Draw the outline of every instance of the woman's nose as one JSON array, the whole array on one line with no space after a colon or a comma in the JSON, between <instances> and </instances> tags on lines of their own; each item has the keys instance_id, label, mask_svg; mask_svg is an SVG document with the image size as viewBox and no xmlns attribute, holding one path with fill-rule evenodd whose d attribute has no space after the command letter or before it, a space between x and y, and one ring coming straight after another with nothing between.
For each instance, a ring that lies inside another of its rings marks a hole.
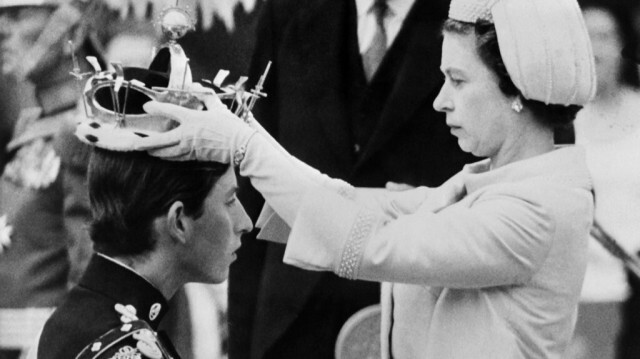
<instances>
[{"instance_id":1,"label":"woman's nose","mask_svg":"<svg viewBox=\"0 0 640 359\"><path fill-rule=\"evenodd\" d=\"M453 108L451 100L448 98L446 89L445 88L446 84L444 84L440 90L437 96L434 101L433 106L433 107L436 111L443 112L451 111Z\"/></svg>"}]
</instances>

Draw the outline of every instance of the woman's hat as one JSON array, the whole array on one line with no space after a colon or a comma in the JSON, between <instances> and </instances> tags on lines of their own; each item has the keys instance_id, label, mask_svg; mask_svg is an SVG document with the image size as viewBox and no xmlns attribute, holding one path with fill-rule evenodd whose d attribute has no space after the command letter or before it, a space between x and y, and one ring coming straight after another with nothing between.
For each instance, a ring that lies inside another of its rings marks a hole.
<instances>
[{"instance_id":1,"label":"woman's hat","mask_svg":"<svg viewBox=\"0 0 640 359\"><path fill-rule=\"evenodd\" d=\"M514 84L527 99L540 101L546 104L575 105L585 105L595 96L596 84L595 65L590 40L579 5L576 0L452 0L449 15L450 19L471 23L487 21L495 25L501 55L509 75Z\"/></svg>"}]
</instances>

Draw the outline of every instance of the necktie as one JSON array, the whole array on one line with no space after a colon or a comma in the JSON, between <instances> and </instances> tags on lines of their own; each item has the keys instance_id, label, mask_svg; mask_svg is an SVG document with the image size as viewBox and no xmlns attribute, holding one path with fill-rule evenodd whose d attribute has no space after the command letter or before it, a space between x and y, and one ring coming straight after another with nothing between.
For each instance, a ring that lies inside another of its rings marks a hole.
<instances>
[{"instance_id":1,"label":"necktie","mask_svg":"<svg viewBox=\"0 0 640 359\"><path fill-rule=\"evenodd\" d=\"M374 36L370 46L369 47L362 56L364 70L367 81L370 81L382 61L387 49L387 37L383 22L384 19L387 14L388 10L387 0L375 0L373 7L374 14L376 18L376 27Z\"/></svg>"}]
</instances>

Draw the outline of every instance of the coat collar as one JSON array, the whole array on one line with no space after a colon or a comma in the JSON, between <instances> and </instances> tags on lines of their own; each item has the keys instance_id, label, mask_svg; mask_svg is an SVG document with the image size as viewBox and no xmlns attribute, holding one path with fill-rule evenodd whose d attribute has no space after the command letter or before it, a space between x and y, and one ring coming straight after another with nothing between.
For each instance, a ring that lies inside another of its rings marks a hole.
<instances>
[{"instance_id":1,"label":"coat collar","mask_svg":"<svg viewBox=\"0 0 640 359\"><path fill-rule=\"evenodd\" d=\"M560 186L569 186L589 190L593 188L591 177L586 164L585 150L577 145L559 149L534 157L509 164L490 171L490 160L485 160L465 166L462 173L467 193L472 193L495 183L516 182L540 178L547 182L551 182Z\"/></svg>"},{"instance_id":2,"label":"coat collar","mask_svg":"<svg viewBox=\"0 0 640 359\"><path fill-rule=\"evenodd\" d=\"M362 70L358 52L356 6L354 1L342 1L316 0L307 8L294 15L295 30L289 31L287 44L280 51L286 54L290 62L296 66L297 82L315 84L304 97L314 99L317 108L322 108L321 123L331 151L341 157L353 151L349 126L350 120L344 110L349 106L345 98L351 71ZM442 0L415 0L398 35L389 49L376 75L364 90L362 108L366 110L380 101L380 93L391 91L380 113L364 114L379 118L376 130L363 150L356 167L361 166L382 149L405 124L415 118L417 111L426 106L431 107L443 80L439 67L441 47L440 28L446 16L449 3ZM433 116L428 116L424 121L443 121L443 116L433 111ZM351 62L353 56L358 57L356 62Z\"/></svg>"},{"instance_id":3,"label":"coat collar","mask_svg":"<svg viewBox=\"0 0 640 359\"><path fill-rule=\"evenodd\" d=\"M131 269L124 266L105 256L96 254L92 258L79 284L79 286L99 293L111 299L116 303L124 305L132 305L136 310L136 317L149 323L154 330L157 330L158 325L168 310L168 305L167 301L159 291L145 279ZM114 307L114 313L117 313Z\"/></svg>"}]
</instances>

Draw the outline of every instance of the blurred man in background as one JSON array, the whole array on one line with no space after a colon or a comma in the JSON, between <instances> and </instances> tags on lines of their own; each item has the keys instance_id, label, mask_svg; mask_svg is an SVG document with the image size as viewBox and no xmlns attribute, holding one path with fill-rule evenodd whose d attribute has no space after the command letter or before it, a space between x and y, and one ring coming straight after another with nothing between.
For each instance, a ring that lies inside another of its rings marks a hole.
<instances>
[{"instance_id":1,"label":"blurred man in background","mask_svg":"<svg viewBox=\"0 0 640 359\"><path fill-rule=\"evenodd\" d=\"M83 225L90 216L84 181L88 151L76 140L61 140L84 111L77 106L81 87L69 73L74 67L70 52L75 51L80 59L87 55L99 55L94 41L99 35L90 31L89 25L99 24L95 2L51 0L8 0L0 2L0 52L3 75L12 75L17 82L30 81L34 86L36 107L23 109L15 123L12 137L6 148L7 163L0 180L0 264L0 359L17 358L32 344L43 323L68 290L68 274L74 268L75 248L88 241ZM70 39L76 47L67 44Z\"/></svg>"}]
</instances>

